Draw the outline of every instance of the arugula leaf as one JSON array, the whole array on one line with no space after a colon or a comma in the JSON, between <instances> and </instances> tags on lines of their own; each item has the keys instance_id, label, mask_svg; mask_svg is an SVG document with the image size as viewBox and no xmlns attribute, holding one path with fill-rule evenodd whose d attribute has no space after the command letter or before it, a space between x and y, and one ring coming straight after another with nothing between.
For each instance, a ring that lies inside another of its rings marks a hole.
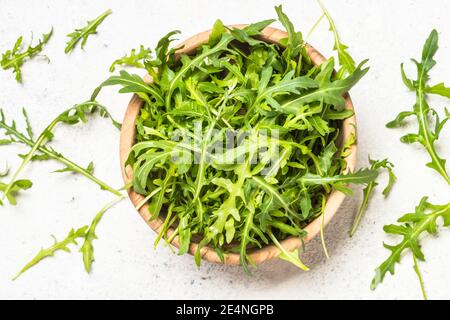
<instances>
[{"instance_id":1,"label":"arugula leaf","mask_svg":"<svg viewBox=\"0 0 450 320\"><path fill-rule=\"evenodd\" d=\"M86 232L82 237L84 238L84 242L82 246L79 251L82 253L84 266L87 273L90 273L92 265L95 259L94 256L94 251L93 242L97 237L95 232L98 224L108 210L125 198L125 196L121 196L109 203L97 213Z\"/></svg>"},{"instance_id":2,"label":"arugula leaf","mask_svg":"<svg viewBox=\"0 0 450 320\"><path fill-rule=\"evenodd\" d=\"M334 45L333 49L338 53L338 61L341 68L337 72L337 78L341 79L346 76L353 73L356 69L356 65L354 60L348 52L347 53L348 46L342 43L336 27L334 22L331 16L328 11L320 0L317 1L329 23L329 30L333 33L334 39Z\"/></svg>"},{"instance_id":3,"label":"arugula leaf","mask_svg":"<svg viewBox=\"0 0 450 320\"><path fill-rule=\"evenodd\" d=\"M22 83L22 75L21 68L26 60L31 59L39 54L50 39L53 33L53 27L47 34L43 34L37 45L33 46L30 44L24 51L22 45L23 37L21 36L17 39L12 49L7 51L2 54L2 58L0 61L0 66L5 70L9 69L13 69L13 71L16 75L15 78L17 82Z\"/></svg>"},{"instance_id":4,"label":"arugula leaf","mask_svg":"<svg viewBox=\"0 0 450 320\"><path fill-rule=\"evenodd\" d=\"M0 177L6 177L9 173L9 168L7 164L6 163L5 168L3 171L0 171Z\"/></svg>"},{"instance_id":5,"label":"arugula leaf","mask_svg":"<svg viewBox=\"0 0 450 320\"><path fill-rule=\"evenodd\" d=\"M52 131L58 123L63 123L71 125L87 121L87 115L98 112L100 116L110 118L114 126L120 129L120 124L113 119L107 109L96 102L89 101L75 106L63 112L50 123L43 131L36 140L34 140L19 132L14 121L8 126L3 110L0 109L0 128L5 130L5 134L10 137L10 142L16 142L24 144L32 148L29 153L22 157L23 161L19 167L14 173L9 183L1 190L4 194L2 200L9 196L14 188L17 188L16 184L17 179L21 172L30 161L37 160L44 160L53 159L62 163L67 167L61 171L72 171L83 175L98 185L103 189L120 196L121 193L92 175L93 165L89 165L86 169L78 165L50 147L44 145L54 137ZM30 124L25 111L24 115L26 120L28 135L32 135ZM40 152L40 154L35 153Z\"/></svg>"},{"instance_id":6,"label":"arugula leaf","mask_svg":"<svg viewBox=\"0 0 450 320\"><path fill-rule=\"evenodd\" d=\"M433 86L424 88L426 93L427 93L440 95L444 97L450 98L450 88L445 86L445 84L444 83L440 83Z\"/></svg>"},{"instance_id":7,"label":"arugula leaf","mask_svg":"<svg viewBox=\"0 0 450 320\"><path fill-rule=\"evenodd\" d=\"M150 84L145 83L143 79L137 75L133 74L133 76L124 70L121 70L119 76L112 76L106 80L95 90L93 96L92 94L91 100L95 100L97 95L102 87L116 85L121 85L122 87L119 92L122 93L135 93L142 99L147 102L150 102L150 97L154 98L157 103L164 103L160 90L154 86Z\"/></svg>"},{"instance_id":8,"label":"arugula leaf","mask_svg":"<svg viewBox=\"0 0 450 320\"><path fill-rule=\"evenodd\" d=\"M97 33L98 26L102 23L104 19L112 13L112 10L109 9L93 20L87 22L87 24L85 27L77 29L73 32L67 35L68 38L70 38L64 51L67 54L71 52L81 40L81 49L83 49L86 43L89 36Z\"/></svg>"},{"instance_id":9,"label":"arugula leaf","mask_svg":"<svg viewBox=\"0 0 450 320\"><path fill-rule=\"evenodd\" d=\"M69 172L78 173L78 172L74 167L70 166L66 166L65 168L56 170L52 172L59 173ZM85 170L90 174L93 174L94 170L94 163L92 162L90 162L86 168Z\"/></svg>"},{"instance_id":10,"label":"arugula leaf","mask_svg":"<svg viewBox=\"0 0 450 320\"><path fill-rule=\"evenodd\" d=\"M450 117L446 109L446 118L441 121L436 111L429 106L427 100L427 93L438 94L444 96L448 96L448 89L442 83L429 87L428 85L429 77L428 73L434 66L436 62L433 58L438 48L438 35L436 30L432 30L423 47L421 62L413 60L417 68L417 79L414 81L408 79L403 70L403 66L401 66L402 79L406 86L411 90L416 92L416 100L412 111L403 111L392 121L385 126L392 129L401 126L406 118L410 116L415 116L419 127L418 133L413 133L405 135L400 140L405 143L420 143L427 151L431 159L427 166L438 172L450 186L450 177L446 169L446 160L441 158L438 154L435 145L438 139L441 130ZM434 114L435 122L434 130L431 126L430 119Z\"/></svg>"},{"instance_id":11,"label":"arugula leaf","mask_svg":"<svg viewBox=\"0 0 450 320\"><path fill-rule=\"evenodd\" d=\"M351 183L358 184L362 184L366 185L372 182L377 178L378 174L377 170L364 168L359 170L360 171L352 172L331 176L322 176L315 174L308 173L301 177L298 181L306 185L326 185L328 184L334 186L335 188L339 187L339 190L342 191L345 184Z\"/></svg>"},{"instance_id":12,"label":"arugula leaf","mask_svg":"<svg viewBox=\"0 0 450 320\"><path fill-rule=\"evenodd\" d=\"M122 57L114 61L111 65L109 69L110 72L114 72L117 65L126 66L131 66L139 68L143 68L144 66L143 61L144 61L151 58L151 50L148 48L146 48L142 45L141 44L138 53L136 49L132 49L129 55L125 55Z\"/></svg>"},{"instance_id":13,"label":"arugula leaf","mask_svg":"<svg viewBox=\"0 0 450 320\"><path fill-rule=\"evenodd\" d=\"M276 246L280 249L281 252L279 257L284 260L289 262L295 265L301 269L302 270L307 271L310 269L305 265L303 263L299 257L299 253L298 249L291 252L289 252L281 245L271 231L270 233L269 231L269 235L272 240Z\"/></svg>"},{"instance_id":14,"label":"arugula leaf","mask_svg":"<svg viewBox=\"0 0 450 320\"><path fill-rule=\"evenodd\" d=\"M330 59L323 63L321 71L317 76L315 80L319 83L319 88L298 98L292 100L280 106L280 111L284 113L288 113L296 114L303 105L316 101L322 101L335 106L338 111L343 110L345 101L343 94L349 91L367 72L370 68L361 69L366 60L362 62L350 76L342 80L331 81L331 78L334 65L334 59Z\"/></svg>"},{"instance_id":15,"label":"arugula leaf","mask_svg":"<svg viewBox=\"0 0 450 320\"><path fill-rule=\"evenodd\" d=\"M84 236L88 227L87 225L83 227L76 230L72 229L64 240L58 242L54 236L54 244L46 249L42 248L36 256L20 270L20 272L12 279L15 280L21 276L25 272L37 264L44 259L49 257L53 257L57 251L63 251L70 252L68 245L73 244L77 245L77 239Z\"/></svg>"},{"instance_id":16,"label":"arugula leaf","mask_svg":"<svg viewBox=\"0 0 450 320\"><path fill-rule=\"evenodd\" d=\"M32 183L30 180L26 180L22 179L24 180L15 180L12 184L8 185L0 182L0 189L4 194L4 198L3 196L2 201L6 197L11 205L15 205L17 204L16 195L21 191L27 190L28 189L32 187ZM0 205L3 205L3 203L0 199Z\"/></svg>"},{"instance_id":17,"label":"arugula leaf","mask_svg":"<svg viewBox=\"0 0 450 320\"><path fill-rule=\"evenodd\" d=\"M413 213L406 214L397 220L398 224L393 224L384 226L384 231L389 234L402 236L402 241L395 245L390 245L384 244L384 247L391 252L389 256L375 271L375 276L372 281L371 288L373 291L383 280L388 272L394 275L396 263L400 263L402 255L407 251L412 253L413 258L421 261L425 260L424 254L421 249L420 241L422 234L426 232L431 235L436 235L438 231L437 219L442 218L444 227L450 226L450 203L443 205L435 205L430 203L427 197L423 197ZM419 278L422 287L423 285L421 276ZM418 269L415 267L416 273Z\"/></svg>"},{"instance_id":18,"label":"arugula leaf","mask_svg":"<svg viewBox=\"0 0 450 320\"><path fill-rule=\"evenodd\" d=\"M369 201L375 188L378 184L377 180L373 180L367 184L367 185L363 190L363 199L360 207L354 219L349 236L353 236L355 233L366 210ZM373 170L379 171L383 168L387 170L389 178L386 186L382 193L384 197L388 196L393 185L397 179L393 171L394 166L388 159L378 160L371 160L369 157L369 162L371 165L370 169Z\"/></svg>"}]
</instances>

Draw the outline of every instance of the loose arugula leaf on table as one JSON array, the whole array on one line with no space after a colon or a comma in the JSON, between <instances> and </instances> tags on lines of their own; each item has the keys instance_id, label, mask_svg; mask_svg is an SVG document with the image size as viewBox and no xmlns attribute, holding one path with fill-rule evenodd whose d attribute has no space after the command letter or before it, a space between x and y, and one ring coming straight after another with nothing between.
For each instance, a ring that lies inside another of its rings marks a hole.
<instances>
[{"instance_id":1,"label":"loose arugula leaf on table","mask_svg":"<svg viewBox=\"0 0 450 320\"><path fill-rule=\"evenodd\" d=\"M412 133L404 135L400 140L404 143L420 143L427 151L431 159L427 166L436 171L443 177L446 182L450 185L450 177L446 169L446 160L440 157L436 149L436 143L445 124L450 118L450 113L445 109L445 118L441 120L435 110L429 106L427 96L429 94L437 94L446 97L450 94L443 83L430 87L428 84L430 70L435 66L436 62L433 58L438 48L438 34L436 30L432 30L423 47L421 61L413 60L417 68L417 80L412 80L407 77L403 69L403 65L401 65L401 72L403 81L409 90L416 92L416 101L411 111L404 111L399 113L397 117L386 125L389 128L397 128L404 124L406 118L413 116L416 118L419 128L417 133ZM434 119L434 126L432 120L432 119Z\"/></svg>"},{"instance_id":2,"label":"loose arugula leaf on table","mask_svg":"<svg viewBox=\"0 0 450 320\"><path fill-rule=\"evenodd\" d=\"M17 39L12 49L7 51L3 53L0 62L0 66L5 70L12 69L15 74L15 78L20 84L22 81L22 75L21 68L26 61L38 55L42 51L44 47L50 39L53 33L53 27L47 34L43 34L37 45L33 46L30 43L27 48L23 51L23 38L22 36Z\"/></svg>"},{"instance_id":3,"label":"loose arugula leaf on table","mask_svg":"<svg viewBox=\"0 0 450 320\"><path fill-rule=\"evenodd\" d=\"M92 266L92 264L95 260L94 256L94 252L93 241L97 239L96 230L98 224L108 210L125 198L125 196L121 196L109 203L97 213L86 232L82 237L84 238L84 242L80 250L81 254L82 252L84 266L87 273L90 273Z\"/></svg>"},{"instance_id":4,"label":"loose arugula leaf on table","mask_svg":"<svg viewBox=\"0 0 450 320\"><path fill-rule=\"evenodd\" d=\"M73 244L78 246L78 239L83 239L84 243L79 250L82 254L83 262L87 273L90 273L94 260L94 252L93 241L98 238L95 233L98 224L106 212L126 197L120 194L120 196L109 203L96 214L90 225L87 225L77 229L72 229L64 240L58 242L55 237L51 236L54 238L54 244L46 249L41 249L37 255L28 263L21 270L12 280L15 280L28 270L46 258L51 257L58 251L63 251L70 252L68 245Z\"/></svg>"},{"instance_id":5,"label":"loose arugula leaf on table","mask_svg":"<svg viewBox=\"0 0 450 320\"><path fill-rule=\"evenodd\" d=\"M148 48L146 48L142 45L141 45L138 52L136 49L132 49L129 55L126 55L114 61L111 65L109 69L110 72L114 72L116 67L116 66L120 65L121 66L131 66L139 68L144 68L144 61L150 59L151 55L151 50Z\"/></svg>"},{"instance_id":6,"label":"loose arugula leaf on table","mask_svg":"<svg viewBox=\"0 0 450 320\"><path fill-rule=\"evenodd\" d=\"M120 192L97 178L93 174L93 164L90 164L87 168L83 168L53 149L45 145L54 137L52 131L58 123L63 123L73 125L82 122L86 122L88 115L98 113L101 117L110 118L114 126L120 129L120 124L113 119L107 109L96 102L90 101L75 106L63 112L50 123L43 131L36 140L34 140L29 120L25 111L23 112L27 126L28 137L17 129L15 121L10 124L7 123L3 110L0 109L0 129L4 130L6 136L10 138L6 140L10 143L14 142L23 144L28 146L32 149L25 155L19 155L23 160L20 166L14 173L9 183L4 186L2 200L9 196L14 188L14 193L29 188L24 188L17 189L17 181L22 181L17 179L21 172L30 161L52 159L60 162L65 165L65 169L57 170L57 172L64 172L69 171L81 174L100 186L103 189L120 196Z\"/></svg>"},{"instance_id":7,"label":"loose arugula leaf on table","mask_svg":"<svg viewBox=\"0 0 450 320\"><path fill-rule=\"evenodd\" d=\"M54 241L53 245L47 248L42 248L36 256L20 270L20 272L12 279L15 280L21 276L25 272L37 264L44 259L49 257L53 257L57 251L63 251L70 252L68 245L73 244L77 245L77 239L84 237L88 226L85 226L78 229L72 229L64 240L58 242L56 238L53 236Z\"/></svg>"},{"instance_id":8,"label":"loose arugula leaf on table","mask_svg":"<svg viewBox=\"0 0 450 320\"><path fill-rule=\"evenodd\" d=\"M363 189L363 199L360 207L354 219L350 232L350 236L354 235L357 229L366 210L369 201L375 188L379 183L374 179ZM388 159L378 160L373 160L369 159L369 163L371 164L371 170L374 170L378 172L382 169L386 169L388 173L388 182L382 193L386 197L388 196L393 185L397 179L393 171L394 166Z\"/></svg>"},{"instance_id":9,"label":"loose arugula leaf on table","mask_svg":"<svg viewBox=\"0 0 450 320\"><path fill-rule=\"evenodd\" d=\"M89 36L97 33L97 29L100 24L104 21L104 19L112 13L112 10L109 9L93 20L87 22L87 24L85 27L77 29L73 32L67 35L68 38L70 38L64 51L67 54L71 52L81 40L81 49L83 49L86 43Z\"/></svg>"},{"instance_id":10,"label":"loose arugula leaf on table","mask_svg":"<svg viewBox=\"0 0 450 320\"><path fill-rule=\"evenodd\" d=\"M427 233L436 236L438 232L438 228L437 219L442 218L444 228L450 226L450 203L442 205L435 205L430 203L427 197L423 197L413 213L406 214L397 220L398 224L393 224L384 226L384 231L389 234L402 236L402 240L395 245L390 245L384 244L384 247L390 251L390 255L375 271L375 276L372 281L371 288L373 290L382 282L388 272L394 275L395 269L395 265L400 262L402 257L406 252L410 252L415 260L425 261L425 257L421 247L420 241L423 233ZM421 288L423 287L422 278L420 275L419 277ZM418 272L418 268L415 262L415 271Z\"/></svg>"}]
</instances>

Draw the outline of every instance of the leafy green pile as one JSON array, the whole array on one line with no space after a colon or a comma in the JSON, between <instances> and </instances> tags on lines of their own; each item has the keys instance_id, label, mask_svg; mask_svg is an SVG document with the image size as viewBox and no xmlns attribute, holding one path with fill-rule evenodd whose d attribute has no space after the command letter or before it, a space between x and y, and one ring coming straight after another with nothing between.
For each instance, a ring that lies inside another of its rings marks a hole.
<instances>
[{"instance_id":1,"label":"leafy green pile","mask_svg":"<svg viewBox=\"0 0 450 320\"><path fill-rule=\"evenodd\" d=\"M176 48L169 48L177 31L170 32L159 41L153 58L144 59L143 64L153 79L152 83L146 83L138 76L123 71L105 81L93 94L94 99L103 86L122 85L121 92L138 94L143 103L137 122L137 142L132 149L127 162L133 169L133 189L148 199L151 219L161 217L165 220L161 236L169 243L175 235L179 236L180 245L179 254L187 253L192 242L199 243L195 256L198 265L201 258L201 248L211 246L222 260L227 252L240 252L242 266L247 270L251 250L273 243L279 247L282 257L305 269L295 253L286 252L279 242L287 237L305 235L303 227L324 212L325 200L333 188L351 195L348 183L368 184L377 177L377 171L369 169L346 173L345 152L339 150L339 131L343 121L354 113L344 108L344 95L369 71L361 64L352 68L347 67L337 74L333 72L335 64L332 58L317 67L311 62L301 33L294 30L293 25L280 6L275 9L279 20L287 30L289 36L278 44L266 43L259 38L261 31L274 21L267 20L249 25L242 29L228 28L217 19L207 43L203 45L192 55L176 55ZM166 236L169 228L175 228L175 234L171 237ZM336 45L338 52L345 52L345 45Z\"/></svg>"},{"instance_id":2,"label":"leafy green pile","mask_svg":"<svg viewBox=\"0 0 450 320\"><path fill-rule=\"evenodd\" d=\"M450 119L450 112L445 108L445 117L441 120L437 112L428 105L427 98L427 94L434 94L450 98L450 88L441 83L431 86L428 85L429 77L429 71L435 66L436 62L433 58L438 48L438 35L436 30L432 30L423 47L421 63L413 59L412 60L417 66L417 79L413 81L407 77L403 69L403 63L401 66L401 71L403 82L408 89L416 93L416 100L412 111L404 111L399 113L397 117L386 125L389 128L395 128L403 125L406 118L412 116L416 117L419 128L418 133L413 133L405 135L400 140L405 143L419 143L426 149L432 161L426 165L438 172L450 186L450 178L445 167L446 161L439 156L436 150L435 144L446 122ZM430 120L434 118L434 123Z\"/></svg>"}]
</instances>

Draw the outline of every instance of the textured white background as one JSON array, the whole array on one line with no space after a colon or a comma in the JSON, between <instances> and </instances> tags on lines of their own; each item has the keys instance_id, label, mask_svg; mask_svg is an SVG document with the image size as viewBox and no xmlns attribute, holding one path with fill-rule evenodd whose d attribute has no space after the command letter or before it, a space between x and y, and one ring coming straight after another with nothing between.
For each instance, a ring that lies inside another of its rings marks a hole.
<instances>
[{"instance_id":1,"label":"textured white background","mask_svg":"<svg viewBox=\"0 0 450 320\"><path fill-rule=\"evenodd\" d=\"M399 143L399 136L416 127L388 131L383 125L400 111L413 105L414 96L406 91L400 79L399 63L420 55L421 44L434 26L440 31L440 50L436 57L438 64L432 74L435 80L450 83L450 2L446 1L325 1L340 30L343 41L351 47L352 54L359 59L370 58L371 71L352 92L359 125L359 161L365 166L368 153L374 158L389 157L397 166L398 182L387 200L376 194L357 235L350 240L347 233L360 196L347 200L325 233L332 258L325 260L318 240L308 245L303 259L312 267L307 274L280 260L264 264L249 277L238 268L203 264L199 271L190 256L178 256L162 245L156 252L152 247L155 235L138 216L129 201L125 201L109 212L99 226L95 250L96 261L91 276L84 273L80 254L74 248L71 254L61 252L32 269L16 282L9 280L41 247L51 244L50 233L62 239L71 228L89 223L96 211L111 199L111 195L102 191L83 177L66 174L52 174L60 165L51 161L33 164L24 171L23 176L32 179L36 185L19 199L19 206L0 208L0 298L122 298L126 299L199 298L303 299L324 298L400 299L421 297L410 256L405 256L394 277L389 276L375 292L370 292L369 285L374 269L388 254L381 242L392 240L383 234L382 225L393 222L401 214L411 210L423 195L429 195L433 203L449 202L449 189L440 177L425 166L427 155L418 147ZM18 85L9 71L0 71L0 104L9 118L20 119L21 107L26 106L37 133L61 111L88 98L92 89L108 76L108 68L111 61L141 44L154 46L159 38L169 30L180 29L184 38L209 28L218 17L227 24L252 22L275 17L273 6L281 2L297 28L306 32L321 14L314 0L288 1L188 1L184 0L148 1L36 1L0 0L0 52L9 49L20 34L29 39L32 30L36 38L53 26L55 33L44 52L52 59L50 65L38 58L26 63L23 69L24 85ZM86 125L68 128L63 126L57 128L54 147L82 164L95 160L97 175L115 186L121 185L118 155L118 132L105 120L95 119ZM450 259L450 232L444 230L438 239L428 238L423 242L427 260L421 267L430 298L450 298L448 263ZM99 28L99 35L89 38L84 52L77 48L70 56L63 53L66 34L108 8L114 12ZM104 91L99 99L106 104L117 118L121 119L130 96L120 94L113 88ZM324 21L308 41L326 55L331 54L332 38ZM14 168L20 163L15 153L27 151L21 147L1 147L0 152L0 167L6 162ZM448 127L442 134L440 148L443 155L450 158ZM450 103L442 99L434 99L434 103L439 110Z\"/></svg>"}]
</instances>

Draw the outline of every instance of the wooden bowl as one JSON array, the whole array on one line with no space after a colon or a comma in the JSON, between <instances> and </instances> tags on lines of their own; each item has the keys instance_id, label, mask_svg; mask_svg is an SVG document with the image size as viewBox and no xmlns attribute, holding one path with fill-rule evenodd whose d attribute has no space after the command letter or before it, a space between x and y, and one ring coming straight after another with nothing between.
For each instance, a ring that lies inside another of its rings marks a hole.
<instances>
[{"instance_id":1,"label":"wooden bowl","mask_svg":"<svg viewBox=\"0 0 450 320\"><path fill-rule=\"evenodd\" d=\"M120 158L123 178L126 184L131 182L133 173L131 166L125 167L125 163L132 147L135 143L136 130L135 123L142 104L142 100L134 94L129 104L122 125L120 140ZM322 217L318 217L305 227L307 234L303 239L296 237L290 237L280 242L287 250L292 251L300 247L320 233L320 228L322 221ZM338 211L339 208L345 197L343 193L333 190L327 200L323 218L325 226ZM198 46L207 42L211 30L197 34L185 41L179 46L184 45L177 53L182 53L193 54ZM268 245L260 249L256 249L249 254L254 262L258 264L276 257L281 253L275 245ZM275 28L268 27L264 29L260 38L265 41L273 43L277 43L283 38L287 38L287 33ZM162 230L163 220L159 217L149 222L150 215L147 203L139 209L140 215L153 230L158 233ZM341 141L346 142L352 133L356 136L356 122L355 115L344 120L341 130ZM211 247L202 247L201 252L202 258L207 261L215 263L222 263L216 252ZM312 61L315 65L319 65L326 60L320 53L311 46L307 45L307 51ZM351 146L351 154L346 158L348 166L346 170L354 171L356 164L356 144ZM225 256L224 263L230 265L239 265L240 256L236 253L230 253ZM132 203L136 206L145 198L143 196L129 189L128 193ZM345 105L346 109L353 109L352 101L347 93ZM189 252L193 255L197 248L197 243L191 243ZM179 247L179 241L178 236L173 239L172 243L175 247ZM169 237L173 234L174 229L169 229L167 233ZM234 25L231 27L240 28L244 27L247 25ZM151 81L150 77L146 76L146 80Z\"/></svg>"}]
</instances>

